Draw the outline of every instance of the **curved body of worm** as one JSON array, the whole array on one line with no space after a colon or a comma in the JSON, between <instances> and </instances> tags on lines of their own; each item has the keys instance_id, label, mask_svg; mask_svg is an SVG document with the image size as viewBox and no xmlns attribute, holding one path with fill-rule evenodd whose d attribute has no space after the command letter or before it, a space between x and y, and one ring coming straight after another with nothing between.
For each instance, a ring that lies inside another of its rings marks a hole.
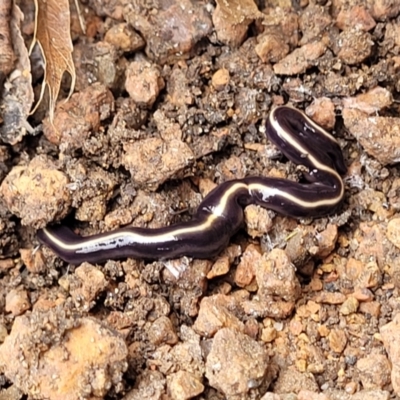
<instances>
[{"instance_id":1,"label":"curved body of worm","mask_svg":"<svg viewBox=\"0 0 400 400\"><path fill-rule=\"evenodd\" d=\"M291 162L309 167L309 173L304 176L306 184L278 178L266 177L248 177L243 179L228 181L218 186L204 198L192 220L163 228L152 229L128 227L109 232L86 237L81 237L65 226L52 226L38 231L38 237L41 242L49 247L62 259L73 264L78 264L85 261L95 263L103 262L109 259L127 258L164 259L185 256L200 258L209 258L218 254L228 243L230 238L243 224L243 207L250 204L256 204L293 217L320 217L336 211L344 196L344 185L340 175L347 172L341 149L336 140L327 132L299 110L286 106L281 106L272 110L266 124L266 131L269 138Z\"/></svg>"}]
</instances>

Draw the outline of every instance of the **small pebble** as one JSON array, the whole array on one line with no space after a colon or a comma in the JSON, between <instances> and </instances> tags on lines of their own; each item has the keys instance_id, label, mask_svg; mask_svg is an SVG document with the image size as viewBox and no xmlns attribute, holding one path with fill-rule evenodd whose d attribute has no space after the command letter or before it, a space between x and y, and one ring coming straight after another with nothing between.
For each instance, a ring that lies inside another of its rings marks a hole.
<instances>
[{"instance_id":1,"label":"small pebble","mask_svg":"<svg viewBox=\"0 0 400 400\"><path fill-rule=\"evenodd\" d=\"M392 243L398 248L400 249L400 218L393 218L393 219L389 221L387 228L386 236L390 241Z\"/></svg>"},{"instance_id":2,"label":"small pebble","mask_svg":"<svg viewBox=\"0 0 400 400\"><path fill-rule=\"evenodd\" d=\"M156 100L160 92L165 86L164 80L161 76L160 70L158 66L147 61L133 61L128 66L126 70L126 76L125 87L130 96L136 104L151 107Z\"/></svg>"},{"instance_id":3,"label":"small pebble","mask_svg":"<svg viewBox=\"0 0 400 400\"><path fill-rule=\"evenodd\" d=\"M360 304L359 311L364 314L366 314L375 318L378 319L380 315L381 309L381 303L380 303L376 301L370 301L368 302L364 302Z\"/></svg>"},{"instance_id":4,"label":"small pebble","mask_svg":"<svg viewBox=\"0 0 400 400\"><path fill-rule=\"evenodd\" d=\"M326 50L326 45L321 41L307 44L301 47L296 49L291 53L277 63L273 66L274 72L278 75L296 75L304 73L307 69L311 67L317 62L318 58L322 56Z\"/></svg>"},{"instance_id":5,"label":"small pebble","mask_svg":"<svg viewBox=\"0 0 400 400\"><path fill-rule=\"evenodd\" d=\"M212 81L211 81L214 88L218 91L220 91L224 89L229 83L230 78L228 69L222 68L221 68L214 73L212 77Z\"/></svg>"},{"instance_id":6,"label":"small pebble","mask_svg":"<svg viewBox=\"0 0 400 400\"><path fill-rule=\"evenodd\" d=\"M186 371L179 371L167 376L167 388L170 395L173 400L188 400L193 398L201 394L204 390L204 386L195 376L190 373Z\"/></svg>"},{"instance_id":7,"label":"small pebble","mask_svg":"<svg viewBox=\"0 0 400 400\"><path fill-rule=\"evenodd\" d=\"M239 396L236 398L244 398L250 390L259 387L264 380L268 365L268 355L265 346L246 335L232 328L223 328L217 332L213 340L206 362L206 376L211 386L220 391L228 398L233 398L233 396Z\"/></svg>"},{"instance_id":8,"label":"small pebble","mask_svg":"<svg viewBox=\"0 0 400 400\"><path fill-rule=\"evenodd\" d=\"M358 308L359 304L358 300L354 297L349 297L341 306L339 311L340 311L341 314L346 316L356 312Z\"/></svg>"},{"instance_id":9,"label":"small pebble","mask_svg":"<svg viewBox=\"0 0 400 400\"><path fill-rule=\"evenodd\" d=\"M347 342L347 337L344 331L339 329L332 329L329 334L328 339L331 350L337 353L342 353L346 346Z\"/></svg>"},{"instance_id":10,"label":"small pebble","mask_svg":"<svg viewBox=\"0 0 400 400\"><path fill-rule=\"evenodd\" d=\"M361 381L365 389L382 389L386 385L390 383L391 366L389 361L385 355L379 354L372 354L364 358L358 359L356 366L360 373Z\"/></svg>"},{"instance_id":11,"label":"small pebble","mask_svg":"<svg viewBox=\"0 0 400 400\"><path fill-rule=\"evenodd\" d=\"M211 269L207 275L207 279L213 279L213 278L227 274L229 271L230 266L229 257L225 256L221 256L214 262L211 268Z\"/></svg>"},{"instance_id":12,"label":"small pebble","mask_svg":"<svg viewBox=\"0 0 400 400\"><path fill-rule=\"evenodd\" d=\"M30 309L31 305L27 290L16 289L12 289L6 294L5 304L5 308L6 312L11 312L13 316L17 316L22 314L29 309Z\"/></svg>"}]
</instances>

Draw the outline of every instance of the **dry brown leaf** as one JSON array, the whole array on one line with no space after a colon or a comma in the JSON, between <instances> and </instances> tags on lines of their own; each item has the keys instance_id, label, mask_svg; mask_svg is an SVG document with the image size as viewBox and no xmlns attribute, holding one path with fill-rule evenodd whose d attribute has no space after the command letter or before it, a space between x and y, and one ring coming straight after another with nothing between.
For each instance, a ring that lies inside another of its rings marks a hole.
<instances>
[{"instance_id":1,"label":"dry brown leaf","mask_svg":"<svg viewBox=\"0 0 400 400\"><path fill-rule=\"evenodd\" d=\"M20 141L27 131L33 131L27 121L34 98L32 87L31 70L29 56L20 29L21 22L23 18L23 14L17 5L13 4L12 11L8 23L10 28L13 56L16 59L12 66L12 71L8 76L2 88L2 95L0 101L1 118L0 131L0 139L4 142L13 145Z\"/></svg>"},{"instance_id":2,"label":"dry brown leaf","mask_svg":"<svg viewBox=\"0 0 400 400\"><path fill-rule=\"evenodd\" d=\"M39 102L41 101L46 86L49 86L49 118L52 123L53 120L56 101L59 93L62 77L65 71L69 72L72 79L70 93L71 96L74 88L76 76L72 56L73 47L70 32L70 17L69 4L68 0L35 0L36 12L35 31L34 40L31 49L36 42L39 44L45 61L45 69L44 82Z\"/></svg>"},{"instance_id":3,"label":"dry brown leaf","mask_svg":"<svg viewBox=\"0 0 400 400\"><path fill-rule=\"evenodd\" d=\"M264 15L259 11L256 5L253 0L217 0L217 3L223 13L227 16L229 16L229 20L231 24L240 24L246 20L253 20L259 18L263 18Z\"/></svg>"}]
</instances>

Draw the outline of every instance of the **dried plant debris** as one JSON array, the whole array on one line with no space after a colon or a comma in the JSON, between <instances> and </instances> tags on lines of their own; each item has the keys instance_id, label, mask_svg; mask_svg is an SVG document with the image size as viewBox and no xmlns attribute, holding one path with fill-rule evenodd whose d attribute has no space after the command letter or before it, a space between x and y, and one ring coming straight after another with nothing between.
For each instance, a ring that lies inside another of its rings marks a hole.
<instances>
[{"instance_id":1,"label":"dried plant debris","mask_svg":"<svg viewBox=\"0 0 400 400\"><path fill-rule=\"evenodd\" d=\"M0 138L2 142L14 145L22 140L25 135L33 130L27 121L34 99L31 77L31 68L27 49L22 36L20 28L23 15L18 6L14 4L10 8L9 18L7 22L0 22L2 29L9 28L9 30L0 36L11 39L12 45L12 55L9 54L10 48L7 44L6 39L1 45L0 52L5 59L10 59L13 61L3 65L1 69L7 78L2 80L2 96L0 100ZM7 2L1 3L5 5Z\"/></svg>"},{"instance_id":2,"label":"dried plant debris","mask_svg":"<svg viewBox=\"0 0 400 400\"><path fill-rule=\"evenodd\" d=\"M0 45L1 53L0 60L0 83L2 86L6 77L12 70L14 66L15 59L15 55L13 50L11 32L11 27L10 27L12 19L13 3L11 0L3 1L0 7L0 16L1 20L0 25L0 38L1 36Z\"/></svg>"},{"instance_id":3,"label":"dried plant debris","mask_svg":"<svg viewBox=\"0 0 400 400\"><path fill-rule=\"evenodd\" d=\"M288 399L359 400L386 400L400 397L399 323L400 313L400 140L400 7L398 1L372 0L295 1L214 0L87 0L80 15L71 1L2 1L0 7L0 369L0 399L68 399L114 400L173 399L284 400ZM82 236L102 233L130 225L144 229L164 227L190 220L205 196L227 180L260 175L300 181L306 169L286 161L265 136L265 123L271 108L287 103L301 110L336 137L348 166L344 204L329 217L293 219L252 204L244 209L245 224L216 258L159 260L123 259L96 265L85 262L76 266L65 263L45 246L38 246L36 230L60 222ZM43 90L50 95L30 116L32 105ZM27 48L37 41L30 58ZM87 29L83 32L79 20L83 17Z\"/></svg>"}]
</instances>

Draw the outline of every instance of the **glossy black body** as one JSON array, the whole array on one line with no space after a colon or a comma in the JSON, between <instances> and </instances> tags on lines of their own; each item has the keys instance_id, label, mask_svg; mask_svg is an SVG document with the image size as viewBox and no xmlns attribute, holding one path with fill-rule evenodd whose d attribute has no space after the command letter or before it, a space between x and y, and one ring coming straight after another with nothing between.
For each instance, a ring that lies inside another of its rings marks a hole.
<instances>
[{"instance_id":1,"label":"glossy black body","mask_svg":"<svg viewBox=\"0 0 400 400\"><path fill-rule=\"evenodd\" d=\"M64 226L55 226L38 231L38 239L50 248L65 261L76 264L86 261L93 263L128 257L150 259L164 259L185 256L197 258L209 258L218 254L228 243L231 236L243 225L243 207L250 204L256 204L293 217L318 217L334 212L340 204L344 194L343 183L339 174L344 174L346 170L342 152L336 141L301 112L290 107L283 106L275 109L267 120L266 131L269 139L280 148L283 154L294 163L304 165L311 170L305 177L308 183L299 183L284 179L265 177L248 177L244 179L225 182L217 187L205 197L191 221L159 229L125 228L88 237L82 237L73 233L70 229ZM130 234L134 239L128 239Z\"/></svg>"}]
</instances>

